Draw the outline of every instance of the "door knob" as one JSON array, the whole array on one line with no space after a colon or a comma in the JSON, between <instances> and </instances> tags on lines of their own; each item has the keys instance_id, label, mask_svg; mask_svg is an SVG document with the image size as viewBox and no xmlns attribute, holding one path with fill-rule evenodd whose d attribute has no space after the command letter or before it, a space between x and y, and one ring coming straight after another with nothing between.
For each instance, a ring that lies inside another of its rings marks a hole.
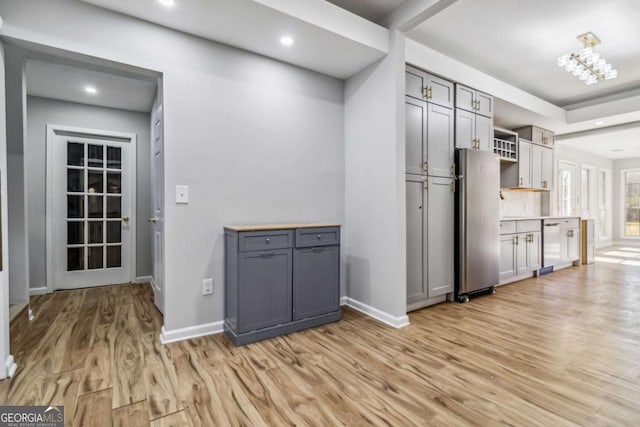
<instances>
[{"instance_id":1,"label":"door knob","mask_svg":"<svg viewBox=\"0 0 640 427\"><path fill-rule=\"evenodd\" d=\"M122 217L122 221L127 222L129 222L129 218L130 220L129 216L126 216L126 215Z\"/></svg>"},{"instance_id":2,"label":"door knob","mask_svg":"<svg viewBox=\"0 0 640 427\"><path fill-rule=\"evenodd\" d=\"M159 220L158 219L157 217L151 217L146 220L150 223L155 223Z\"/></svg>"}]
</instances>

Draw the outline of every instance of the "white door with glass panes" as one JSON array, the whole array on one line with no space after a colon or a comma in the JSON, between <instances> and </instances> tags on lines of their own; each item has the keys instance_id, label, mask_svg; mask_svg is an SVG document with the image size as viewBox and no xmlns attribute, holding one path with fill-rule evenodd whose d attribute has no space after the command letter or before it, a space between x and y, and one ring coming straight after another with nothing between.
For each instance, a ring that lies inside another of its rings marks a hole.
<instances>
[{"instance_id":1,"label":"white door with glass panes","mask_svg":"<svg viewBox=\"0 0 640 427\"><path fill-rule=\"evenodd\" d=\"M575 164L561 160L559 161L558 182L558 214L561 216L571 216L575 215L574 209L576 196L575 195L575 184L576 168Z\"/></svg>"},{"instance_id":2,"label":"white door with glass panes","mask_svg":"<svg viewBox=\"0 0 640 427\"><path fill-rule=\"evenodd\" d=\"M134 212L133 206L135 167L135 136L119 137L59 132L49 141L51 178L47 191L51 193L48 198L52 203L51 233L52 243L53 289L69 289L125 283L131 282L132 267Z\"/></svg>"}]
</instances>

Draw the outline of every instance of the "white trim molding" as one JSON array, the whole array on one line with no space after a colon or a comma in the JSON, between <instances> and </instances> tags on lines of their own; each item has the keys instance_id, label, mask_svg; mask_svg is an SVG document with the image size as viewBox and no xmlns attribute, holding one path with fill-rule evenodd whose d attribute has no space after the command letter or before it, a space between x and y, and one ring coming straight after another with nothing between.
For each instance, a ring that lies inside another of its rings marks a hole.
<instances>
[{"instance_id":1,"label":"white trim molding","mask_svg":"<svg viewBox=\"0 0 640 427\"><path fill-rule=\"evenodd\" d=\"M49 293L48 288L45 286L41 286L39 287L35 287L29 288L29 294L32 295L43 295Z\"/></svg>"},{"instance_id":2,"label":"white trim molding","mask_svg":"<svg viewBox=\"0 0 640 427\"><path fill-rule=\"evenodd\" d=\"M224 325L224 321L220 321L172 330L167 331L164 326L161 328L160 341L162 344L166 344L198 337L222 333Z\"/></svg>"},{"instance_id":3,"label":"white trim molding","mask_svg":"<svg viewBox=\"0 0 640 427\"><path fill-rule=\"evenodd\" d=\"M10 378L14 375L17 369L17 365L14 360L14 357L11 355L9 355L6 361L5 366L6 368L5 375Z\"/></svg>"},{"instance_id":4,"label":"white trim molding","mask_svg":"<svg viewBox=\"0 0 640 427\"><path fill-rule=\"evenodd\" d=\"M399 316L394 316L388 313L382 311L376 308L344 295L341 299L341 305L345 305L361 313L397 329L410 325L409 319L407 315Z\"/></svg>"},{"instance_id":5,"label":"white trim molding","mask_svg":"<svg viewBox=\"0 0 640 427\"><path fill-rule=\"evenodd\" d=\"M135 284L152 283L152 276L141 276L135 278Z\"/></svg>"}]
</instances>

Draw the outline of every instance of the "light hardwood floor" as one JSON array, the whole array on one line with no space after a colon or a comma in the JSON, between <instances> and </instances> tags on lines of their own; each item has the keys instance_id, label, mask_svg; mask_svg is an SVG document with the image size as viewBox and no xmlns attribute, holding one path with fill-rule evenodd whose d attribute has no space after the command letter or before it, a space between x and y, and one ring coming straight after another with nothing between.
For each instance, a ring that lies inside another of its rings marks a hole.
<instances>
[{"instance_id":1,"label":"light hardwood floor","mask_svg":"<svg viewBox=\"0 0 640 427\"><path fill-rule=\"evenodd\" d=\"M58 293L34 298L35 320L29 324L22 316L12 323L12 350L20 367L13 379L0 382L0 402L16 404L64 404L68 425L168 426L287 425L475 425L552 426L575 425L640 425L640 267L603 263L559 272L499 288L496 295L474 299L468 304L443 304L409 314L411 325L401 330L391 329L349 309L341 322L235 349L221 334L163 346L157 341L162 318L153 306L150 286L136 285Z\"/></svg>"}]
</instances>

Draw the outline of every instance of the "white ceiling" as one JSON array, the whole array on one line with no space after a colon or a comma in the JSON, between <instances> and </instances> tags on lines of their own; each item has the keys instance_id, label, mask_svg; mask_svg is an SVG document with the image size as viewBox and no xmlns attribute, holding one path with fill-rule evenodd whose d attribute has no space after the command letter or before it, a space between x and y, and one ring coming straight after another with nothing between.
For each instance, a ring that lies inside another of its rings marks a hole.
<instances>
[{"instance_id":1,"label":"white ceiling","mask_svg":"<svg viewBox=\"0 0 640 427\"><path fill-rule=\"evenodd\" d=\"M176 0L173 7L162 6L157 0L82 0L88 3L187 33L254 52L342 79L349 77L384 56L388 47L388 39L383 28L325 3L309 3L308 8L318 12L315 18L347 29L348 35L358 34L360 38L351 38L336 31L331 31L304 19L277 10L276 6L287 7L298 12L306 12L299 5L267 0ZM384 40L384 50L362 41L370 35L373 40ZM293 46L285 47L278 42L283 35L291 36L294 40Z\"/></svg>"},{"instance_id":2,"label":"white ceiling","mask_svg":"<svg viewBox=\"0 0 640 427\"><path fill-rule=\"evenodd\" d=\"M406 0L326 0L344 9L373 22L377 22L382 18L400 6Z\"/></svg>"},{"instance_id":3,"label":"white ceiling","mask_svg":"<svg viewBox=\"0 0 640 427\"><path fill-rule=\"evenodd\" d=\"M640 0L564 0L560 1L542 0L459 0L410 32L408 36L419 42L495 77L559 106L565 106L598 98L640 87ZM595 49L619 71L619 78L588 86L556 65L560 55L577 51L581 46L575 36L588 31L594 32L603 42Z\"/></svg>"},{"instance_id":4,"label":"white ceiling","mask_svg":"<svg viewBox=\"0 0 640 427\"><path fill-rule=\"evenodd\" d=\"M640 124L635 127L607 130L609 129L603 129L587 134L578 134L574 136L566 136L567 139L557 140L557 144L574 148L589 152L602 157L613 159L622 159L627 158L640 157Z\"/></svg>"},{"instance_id":5,"label":"white ceiling","mask_svg":"<svg viewBox=\"0 0 640 427\"><path fill-rule=\"evenodd\" d=\"M27 60L25 67L27 90L27 95L56 99L85 104L142 112L150 112L156 90L156 84L149 81L119 76L101 72L35 60ZM92 86L97 90L97 94L88 94L85 90L86 86Z\"/></svg>"}]
</instances>

